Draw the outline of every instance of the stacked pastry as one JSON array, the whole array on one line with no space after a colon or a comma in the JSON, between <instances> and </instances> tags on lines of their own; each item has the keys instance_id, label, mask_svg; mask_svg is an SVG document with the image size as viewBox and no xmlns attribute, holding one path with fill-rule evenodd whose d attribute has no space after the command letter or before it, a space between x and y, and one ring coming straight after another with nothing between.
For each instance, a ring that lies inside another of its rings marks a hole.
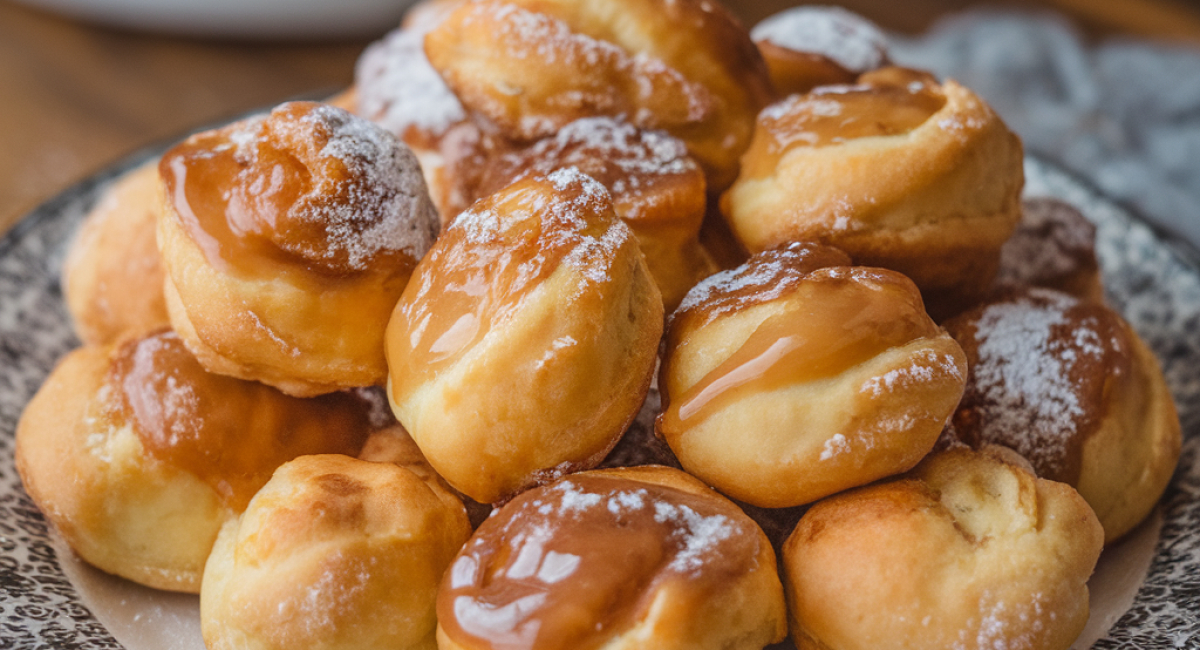
<instances>
[{"instance_id":1,"label":"stacked pastry","mask_svg":"<svg viewBox=\"0 0 1200 650\"><path fill-rule=\"evenodd\" d=\"M790 636L799 648L1068 648L1088 617L1087 582L1103 546L1127 533L1154 508L1179 455L1180 432L1170 396L1152 353L1102 300L1089 223L1064 203L1022 201L1021 143L979 97L952 81L892 65L880 30L843 10L804 8L781 13L749 32L710 0L428 0L361 58L355 87L329 103L298 102L189 138L117 184L89 218L73 247L63 284L84 347L64 359L29 405L18 428L18 466L29 493L78 554L101 569L154 587L200 593L204 641L214 648L761 648Z\"/></svg>"}]
</instances>

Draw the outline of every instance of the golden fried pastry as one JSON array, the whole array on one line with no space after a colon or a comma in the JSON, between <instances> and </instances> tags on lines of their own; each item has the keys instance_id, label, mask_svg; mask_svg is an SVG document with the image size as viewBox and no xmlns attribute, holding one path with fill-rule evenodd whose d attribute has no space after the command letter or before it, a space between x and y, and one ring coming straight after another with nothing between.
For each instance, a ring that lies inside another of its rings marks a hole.
<instances>
[{"instance_id":1,"label":"golden fried pastry","mask_svg":"<svg viewBox=\"0 0 1200 650\"><path fill-rule=\"evenodd\" d=\"M604 117L580 119L567 125L556 134L530 147L499 156L489 161L479 186L478 196L486 196L507 186L519 178L535 174L546 175L559 168L574 167L600 182L612 195L615 211L633 230L668 311L673 310L691 287L718 269L699 243L699 232L706 210L705 178L701 169L688 155L683 143L663 132L640 130L627 123Z\"/></svg>"},{"instance_id":2,"label":"golden fried pastry","mask_svg":"<svg viewBox=\"0 0 1200 650\"><path fill-rule=\"evenodd\" d=\"M662 302L631 231L616 216L604 187L570 167L543 177L529 177L477 203L450 223L415 272L387 327L390 398L394 411L436 470L454 487L479 502L495 502L556 473L593 467L601 461L639 410L650 382L662 329Z\"/></svg>"},{"instance_id":3,"label":"golden fried pastry","mask_svg":"<svg viewBox=\"0 0 1200 650\"><path fill-rule=\"evenodd\" d=\"M814 5L793 7L767 17L751 30L751 36L766 62L774 88L779 96L807 93L819 86L852 83L863 73L882 67L888 63L888 39L880 28L863 17L839 7Z\"/></svg>"},{"instance_id":4,"label":"golden fried pastry","mask_svg":"<svg viewBox=\"0 0 1200 650\"><path fill-rule=\"evenodd\" d=\"M901 274L883 269L849 266L847 256L832 248L811 244L795 244L758 254L740 268L712 276L691 291L668 325L659 380L664 406L657 426L685 469L733 498L758 506L777 508L798 505L913 468L931 449L961 396L966 375L965 359L959 346L925 314L917 288Z\"/></svg>"},{"instance_id":5,"label":"golden fried pastry","mask_svg":"<svg viewBox=\"0 0 1200 650\"><path fill-rule=\"evenodd\" d=\"M968 650L1067 650L1081 631L1089 615L1088 580L1100 555L1103 534L1093 512L1070 486L1035 477L1023 460L1000 448L978 452L962 448L934 454L903 478L841 494L819 502L806 513L787 542L782 555L793 637L799 650L873 650L949 648Z\"/></svg>"},{"instance_id":6,"label":"golden fried pastry","mask_svg":"<svg viewBox=\"0 0 1200 650\"><path fill-rule=\"evenodd\" d=\"M255 497L243 515L222 528L206 568L201 593L201 626L206 647L212 650L292 650L296 648L434 650L435 597L443 573L472 532L462 505L452 494L401 465L369 462L338 455L314 455L298 458L282 466Z\"/></svg>"},{"instance_id":7,"label":"golden fried pastry","mask_svg":"<svg viewBox=\"0 0 1200 650\"><path fill-rule=\"evenodd\" d=\"M85 219L70 247L63 270L63 287L64 297L78 336L85 344L100 345L112 343L123 335L145 333L168 324L167 311L163 297L164 274L156 241L156 215L160 208L157 161L152 161L126 173L108 188Z\"/></svg>"},{"instance_id":8,"label":"golden fried pastry","mask_svg":"<svg viewBox=\"0 0 1200 650\"><path fill-rule=\"evenodd\" d=\"M327 105L294 101L263 115L191 137L167 152L159 165L165 190L165 208L159 220L159 243L167 273L165 293L172 324L192 352L209 371L265 382L297 396L315 395L343 388L383 384L387 374L382 341L388 318L416 263L435 239L438 224L415 158L395 137L367 121Z\"/></svg>"},{"instance_id":9,"label":"golden fried pastry","mask_svg":"<svg viewBox=\"0 0 1200 650\"><path fill-rule=\"evenodd\" d=\"M196 593L208 553L222 524L240 512L278 466L299 455L313 453L357 453L371 428L367 406L356 396L342 393L306 400L287 396L270 387L206 372L171 331L162 331L112 346L81 348L65 358L26 408L17 430L17 466L29 494L76 552L99 569L157 588Z\"/></svg>"},{"instance_id":10,"label":"golden fried pastry","mask_svg":"<svg viewBox=\"0 0 1200 650\"><path fill-rule=\"evenodd\" d=\"M1107 306L1046 289L1032 289L970 310L944 324L966 351L970 370L965 395L954 416L949 435L972 445L992 443L1010 447L1029 460L1039 476L1074 486L1097 513L1108 543L1122 536L1147 516L1168 484L1180 454L1181 430L1174 404L1155 356L1124 321Z\"/></svg>"},{"instance_id":11,"label":"golden fried pastry","mask_svg":"<svg viewBox=\"0 0 1200 650\"><path fill-rule=\"evenodd\" d=\"M736 235L753 252L791 241L815 240L842 248L859 264L898 270L911 278L921 289L932 314L983 294L990 286L999 262L999 250L1018 222L1023 175L1021 142L980 98L951 80L940 85L926 73L897 68L885 68L862 75L854 86L824 86L807 95L791 96L760 113L753 143L743 158L740 178L722 197L722 208Z\"/></svg>"},{"instance_id":12,"label":"golden fried pastry","mask_svg":"<svg viewBox=\"0 0 1200 650\"><path fill-rule=\"evenodd\" d=\"M1022 201L1022 217L1014 233L1001 249L1000 265L994 285L999 290L1036 286L1059 290L1086 300L1102 301L1104 293L1095 252L1095 226L1075 208L1064 201L1053 198L1035 198Z\"/></svg>"},{"instance_id":13,"label":"golden fried pastry","mask_svg":"<svg viewBox=\"0 0 1200 650\"><path fill-rule=\"evenodd\" d=\"M462 5L428 34L425 45L427 57L468 109L510 140L531 141L546 137L572 121L591 116L622 116L640 128L664 130L683 140L706 171L711 190L719 191L731 182L754 127L754 117L770 98L770 84L765 65L745 29L722 7L706 0L624 0L614 3L583 3L564 0L482 0Z\"/></svg>"},{"instance_id":14,"label":"golden fried pastry","mask_svg":"<svg viewBox=\"0 0 1200 650\"><path fill-rule=\"evenodd\" d=\"M447 571L437 598L439 650L574 650L580 648L680 650L756 650L783 639L786 630L783 595L772 550L761 530L734 505L689 475L663 466L587 471L522 494L501 508L479 528Z\"/></svg>"}]
</instances>

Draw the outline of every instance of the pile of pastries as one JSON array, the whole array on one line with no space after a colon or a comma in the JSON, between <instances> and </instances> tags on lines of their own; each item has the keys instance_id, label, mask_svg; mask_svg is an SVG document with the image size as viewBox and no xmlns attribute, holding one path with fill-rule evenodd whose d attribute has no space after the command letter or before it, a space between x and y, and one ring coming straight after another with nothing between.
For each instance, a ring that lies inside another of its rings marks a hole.
<instances>
[{"instance_id":1,"label":"pile of pastries","mask_svg":"<svg viewBox=\"0 0 1200 650\"><path fill-rule=\"evenodd\" d=\"M1155 357L1104 300L1088 221L1059 200L1022 200L1022 145L986 103L962 85L891 63L884 34L862 18L838 9L802 6L747 29L712 0L426 0L360 58L354 88L328 102L295 102L187 139L115 183L83 224L64 269L64 292L83 346L64 359L25 410L17 435L17 464L29 494L79 555L100 569L155 588L200 594L202 631L208 648L751 649L791 639L799 648L1069 648L1088 618L1088 581L1103 547L1127 534L1155 507L1180 454L1179 420Z\"/></svg>"}]
</instances>

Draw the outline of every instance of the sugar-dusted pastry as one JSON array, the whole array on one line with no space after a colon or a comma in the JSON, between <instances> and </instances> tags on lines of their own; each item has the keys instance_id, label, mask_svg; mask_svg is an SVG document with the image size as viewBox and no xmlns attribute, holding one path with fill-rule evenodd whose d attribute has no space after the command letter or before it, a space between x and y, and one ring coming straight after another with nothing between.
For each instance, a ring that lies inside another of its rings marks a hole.
<instances>
[{"instance_id":1,"label":"sugar-dusted pastry","mask_svg":"<svg viewBox=\"0 0 1200 650\"><path fill-rule=\"evenodd\" d=\"M971 445L990 443L1008 446L1027 458L1041 477L1073 485L1094 509L1110 542L1124 535L1147 516L1165 490L1180 455L1181 431L1175 406L1155 356L1122 318L1105 305L1046 289L1032 289L984 304L944 323L966 352L970 371L964 396L947 434Z\"/></svg>"},{"instance_id":2,"label":"sugar-dusted pastry","mask_svg":"<svg viewBox=\"0 0 1200 650\"><path fill-rule=\"evenodd\" d=\"M814 5L791 7L765 18L751 29L751 36L764 58L777 94L781 96L808 92L818 86L853 83L860 74L888 65L888 39L882 30L864 17L839 7Z\"/></svg>"},{"instance_id":3,"label":"sugar-dusted pastry","mask_svg":"<svg viewBox=\"0 0 1200 650\"><path fill-rule=\"evenodd\" d=\"M703 0L620 0L614 3L583 3L564 0L483 0L462 5L428 34L425 47L429 60L465 105L491 128L514 140L530 141L546 137L576 119L595 116L623 116L638 127L664 130L683 140L707 173L711 191L726 187L735 177L739 157L751 138L755 115L771 97L767 70L747 31L721 5Z\"/></svg>"},{"instance_id":4,"label":"sugar-dusted pastry","mask_svg":"<svg viewBox=\"0 0 1200 650\"><path fill-rule=\"evenodd\" d=\"M1067 650L1082 630L1089 616L1088 581L1101 551L1103 532L1089 506L1067 485L1035 477L1023 460L1005 449L991 448L978 452L961 448L932 455L905 477L830 497L815 504L803 517L786 544L782 555L793 637L799 650L874 650L946 648L969 650Z\"/></svg>"},{"instance_id":5,"label":"sugar-dusted pastry","mask_svg":"<svg viewBox=\"0 0 1200 650\"><path fill-rule=\"evenodd\" d=\"M663 132L642 130L625 122L605 117L581 119L566 125L554 135L531 146L498 156L488 162L478 189L479 196L486 196L525 176L536 174L545 175L564 167L575 167L603 184L612 196L615 211L633 230L668 311L674 309L687 291L701 279L719 269L699 243L699 231L705 214L707 201L704 173L688 154L684 143Z\"/></svg>"},{"instance_id":6,"label":"sugar-dusted pastry","mask_svg":"<svg viewBox=\"0 0 1200 650\"><path fill-rule=\"evenodd\" d=\"M797 244L759 253L741 267L712 276L691 291L668 325L659 380L664 406L657 427L685 469L733 498L758 506L778 508L798 505L913 468L931 449L961 396L966 376L965 358L957 343L928 317L916 287L900 273L882 269L850 266L844 253L821 245Z\"/></svg>"},{"instance_id":7,"label":"sugar-dusted pastry","mask_svg":"<svg viewBox=\"0 0 1200 650\"><path fill-rule=\"evenodd\" d=\"M78 231L69 249L63 270L63 286L64 298L78 337L87 344L100 345L111 343L123 335L143 333L165 326L169 322L162 290L164 275L156 242L156 215L160 208L157 161L151 161L126 173L107 188Z\"/></svg>"},{"instance_id":8,"label":"sugar-dusted pastry","mask_svg":"<svg viewBox=\"0 0 1200 650\"><path fill-rule=\"evenodd\" d=\"M999 269L995 281L996 289L1002 290L1033 286L1059 290L1083 299L1102 301L1104 296L1095 249L1096 227L1074 207L1065 201L1049 197L1027 199L1022 202L1022 217L1015 232L1002 246Z\"/></svg>"},{"instance_id":9,"label":"sugar-dusted pastry","mask_svg":"<svg viewBox=\"0 0 1200 650\"><path fill-rule=\"evenodd\" d=\"M722 196L722 207L736 235L753 252L791 241L815 240L844 249L859 264L888 268L907 274L921 289L932 313L941 313L988 290L997 269L1000 248L1018 222L1023 175L1021 142L979 97L951 80L941 84L926 73L892 67L866 73L853 85L821 87L806 95L795 95L770 106L760 113L753 142L743 158L739 180Z\"/></svg>"},{"instance_id":10,"label":"sugar-dusted pastry","mask_svg":"<svg viewBox=\"0 0 1200 650\"><path fill-rule=\"evenodd\" d=\"M607 191L599 183L570 167L544 176L528 177L482 200L451 222L416 270L387 327L390 397L395 413L436 470L457 489L479 502L494 502L558 473L596 466L610 450L640 408L651 380L663 321L661 298L630 229L616 217Z\"/></svg>"},{"instance_id":11,"label":"sugar-dusted pastry","mask_svg":"<svg viewBox=\"0 0 1200 650\"><path fill-rule=\"evenodd\" d=\"M757 650L784 637L786 627L783 596L773 550L760 529L734 505L686 473L661 466L587 471L525 492L502 507L479 528L446 573L437 601L439 650L574 650L582 648L680 650Z\"/></svg>"},{"instance_id":12,"label":"sugar-dusted pastry","mask_svg":"<svg viewBox=\"0 0 1200 650\"><path fill-rule=\"evenodd\" d=\"M370 462L339 455L309 455L284 464L256 496L242 516L223 527L206 567L200 601L201 626L206 647L212 650L292 650L300 647L332 650L434 650L435 597L443 573L472 532L461 502L436 482L427 480L409 465Z\"/></svg>"},{"instance_id":13,"label":"sugar-dusted pastry","mask_svg":"<svg viewBox=\"0 0 1200 650\"><path fill-rule=\"evenodd\" d=\"M166 204L159 221L159 243L167 273L165 292L172 325L204 366L214 372L265 382L297 396L315 395L344 388L383 384L386 376L382 337L387 320L415 265L434 240L438 226L416 159L391 133L335 107L308 102L285 103L268 114L192 136L163 155L160 165Z\"/></svg>"},{"instance_id":14,"label":"sugar-dusted pastry","mask_svg":"<svg viewBox=\"0 0 1200 650\"><path fill-rule=\"evenodd\" d=\"M79 556L100 569L157 588L196 593L208 553L222 524L240 512L278 466L299 455L314 453L357 454L372 427L367 404L355 395L341 393L310 399L293 398L265 385L207 373L171 331L163 331L110 346L82 348L68 355L49 377L22 415L16 435L16 462L27 492Z\"/></svg>"},{"instance_id":15,"label":"sugar-dusted pastry","mask_svg":"<svg viewBox=\"0 0 1200 650\"><path fill-rule=\"evenodd\" d=\"M355 67L355 84L358 98L355 112L394 133L409 146L417 157L433 202L443 223L448 221L468 206L476 197L475 189L494 141L469 120L461 103L430 64L424 52L425 35L448 10L441 5L456 6L462 2L436 2L413 17L414 26L394 30L365 50Z\"/></svg>"}]
</instances>

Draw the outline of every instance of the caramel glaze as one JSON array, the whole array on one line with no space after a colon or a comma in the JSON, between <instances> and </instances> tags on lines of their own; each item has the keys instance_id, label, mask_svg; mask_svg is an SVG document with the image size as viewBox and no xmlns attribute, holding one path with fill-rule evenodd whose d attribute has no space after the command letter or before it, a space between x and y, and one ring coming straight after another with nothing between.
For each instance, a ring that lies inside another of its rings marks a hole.
<instances>
[{"instance_id":1,"label":"caramel glaze","mask_svg":"<svg viewBox=\"0 0 1200 650\"><path fill-rule=\"evenodd\" d=\"M192 474L212 487L230 508L240 513L279 465L301 455L323 453L358 454L370 430L368 405L350 393L337 393L310 399L293 398L263 384L207 373L172 331L162 331L144 338L131 340L115 348L106 383L115 393L116 420L128 422L150 456Z\"/></svg>"},{"instance_id":2,"label":"caramel glaze","mask_svg":"<svg viewBox=\"0 0 1200 650\"><path fill-rule=\"evenodd\" d=\"M697 603L722 590L727 582L756 568L760 537L753 524L731 503L660 485L610 476L576 475L550 486L524 492L483 523L447 572L437 598L438 621L446 635L464 647L515 650L585 650L597 648L644 617L656 595L667 586L683 583L677 592L689 594Z\"/></svg>"},{"instance_id":3,"label":"caramel glaze","mask_svg":"<svg viewBox=\"0 0 1200 650\"><path fill-rule=\"evenodd\" d=\"M481 340L486 333L516 310L523 298L553 273L571 253L593 246L595 253L602 253L597 245L617 222L607 195L595 181L564 183L535 175L480 201L449 224L415 272L389 322L386 342L393 394L401 395L432 378Z\"/></svg>"},{"instance_id":4,"label":"caramel glaze","mask_svg":"<svg viewBox=\"0 0 1200 650\"><path fill-rule=\"evenodd\" d=\"M767 392L786 386L828 378L860 364L889 349L940 333L940 329L925 312L918 290L906 276L890 270L862 267L830 267L815 270L800 279L784 310L767 317L737 350L681 395L672 397L660 420L661 429L678 431L712 413L727 401L748 393Z\"/></svg>"},{"instance_id":5,"label":"caramel glaze","mask_svg":"<svg viewBox=\"0 0 1200 650\"><path fill-rule=\"evenodd\" d=\"M767 65L773 85L778 95L782 97L794 94L809 92L820 86L853 84L858 74L843 67L830 58L820 53L799 51L778 45L768 40L755 42Z\"/></svg>"},{"instance_id":6,"label":"caramel glaze","mask_svg":"<svg viewBox=\"0 0 1200 650\"><path fill-rule=\"evenodd\" d=\"M1049 290L1035 289L1016 292L955 317L943 324L965 351L970 369L964 395L939 446L951 439L976 447L988 442L1012 448L1030 461L1039 477L1075 485L1079 482L1084 442L1099 430L1119 380L1133 375L1133 345L1126 325L1109 307ZM1003 359L980 352L989 340L1006 349L1019 347L1022 352ZM987 315L999 308L1009 311L1003 321Z\"/></svg>"},{"instance_id":7,"label":"caramel glaze","mask_svg":"<svg viewBox=\"0 0 1200 650\"><path fill-rule=\"evenodd\" d=\"M928 73L897 67L887 67L861 74L854 85L823 86L806 95L794 95L768 107L759 114L756 136L743 160L743 175L750 178L762 178L772 174L784 152L796 146L819 147L835 145L862 138L905 134L920 126L941 109L947 100L936 79Z\"/></svg>"},{"instance_id":8,"label":"caramel glaze","mask_svg":"<svg viewBox=\"0 0 1200 650\"><path fill-rule=\"evenodd\" d=\"M164 154L158 168L165 187L165 200L210 264L224 270L236 270L262 277L273 277L300 268L330 279L353 274L363 268L364 260L352 260L347 247L330 246L330 237L347 235L329 233L329 220L318 215L359 209L361 216L347 220L351 230L365 231L380 215L375 213L395 190L384 186L368 172L371 161L352 162L323 152L337 125L313 112L338 110L312 102L292 102L274 110L270 115L250 119L190 137ZM364 264L380 268L400 267L406 274L416 262L400 250L381 248Z\"/></svg>"}]
</instances>

